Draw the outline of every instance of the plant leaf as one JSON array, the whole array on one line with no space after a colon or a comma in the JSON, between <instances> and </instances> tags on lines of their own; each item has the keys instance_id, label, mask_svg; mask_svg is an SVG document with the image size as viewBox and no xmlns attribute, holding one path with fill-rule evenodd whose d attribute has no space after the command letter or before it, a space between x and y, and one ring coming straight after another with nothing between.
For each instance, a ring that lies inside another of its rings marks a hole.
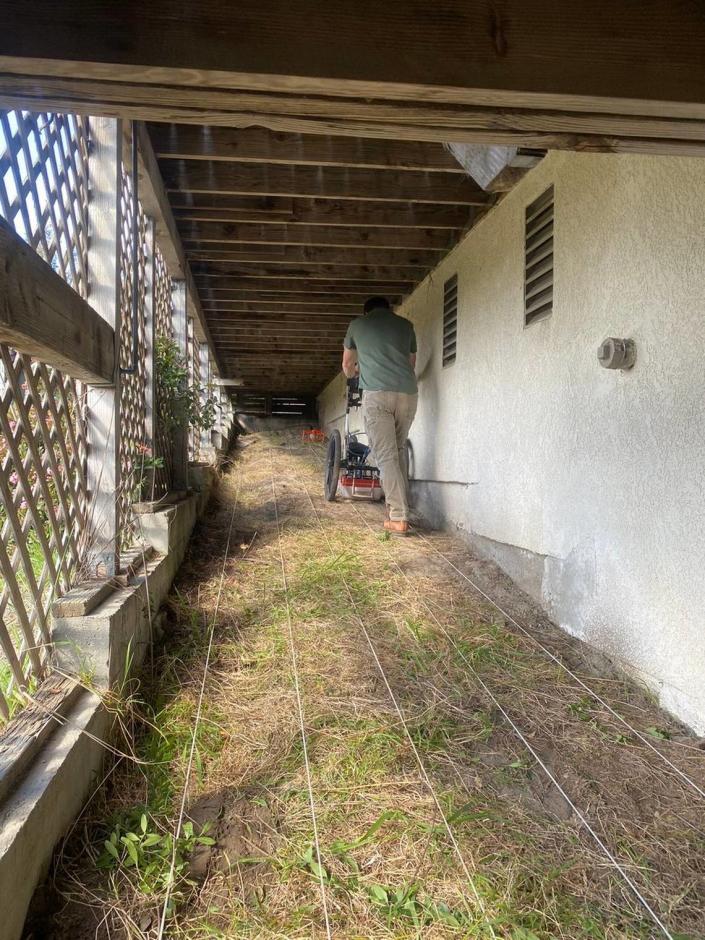
<instances>
[{"instance_id":1,"label":"plant leaf","mask_svg":"<svg viewBox=\"0 0 705 940\"><path fill-rule=\"evenodd\" d=\"M120 854L114 843L111 841L105 841L104 846L106 851L117 860L120 861Z\"/></svg>"},{"instance_id":2,"label":"plant leaf","mask_svg":"<svg viewBox=\"0 0 705 940\"><path fill-rule=\"evenodd\" d=\"M374 884L374 885L369 886L368 891L371 898L378 903L383 904L388 904L388 897L387 890L381 885Z\"/></svg>"}]
</instances>

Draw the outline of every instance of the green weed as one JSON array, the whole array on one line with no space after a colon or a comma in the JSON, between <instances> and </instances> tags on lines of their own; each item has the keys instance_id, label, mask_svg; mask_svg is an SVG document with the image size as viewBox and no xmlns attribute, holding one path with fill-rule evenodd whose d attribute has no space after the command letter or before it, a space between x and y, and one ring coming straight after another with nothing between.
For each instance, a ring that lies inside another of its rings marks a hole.
<instances>
[{"instance_id":1,"label":"green weed","mask_svg":"<svg viewBox=\"0 0 705 940\"><path fill-rule=\"evenodd\" d=\"M113 870L128 877L135 889L145 896L152 896L163 891L172 883L190 883L186 877L189 857L197 846L214 845L216 840L207 835L208 828L207 824L197 835L191 822L184 823L181 834L175 844L173 833L151 828L148 815L143 811L136 820L136 811L132 811L115 823L103 845L103 851L96 863L97 868Z\"/></svg>"}]
</instances>

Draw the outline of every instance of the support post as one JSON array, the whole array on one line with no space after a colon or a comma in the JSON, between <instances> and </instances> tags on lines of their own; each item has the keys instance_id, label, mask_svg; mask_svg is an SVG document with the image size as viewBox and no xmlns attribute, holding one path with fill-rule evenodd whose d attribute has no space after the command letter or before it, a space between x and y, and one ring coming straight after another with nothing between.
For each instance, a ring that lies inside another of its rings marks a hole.
<instances>
[{"instance_id":1,"label":"support post","mask_svg":"<svg viewBox=\"0 0 705 940\"><path fill-rule=\"evenodd\" d=\"M155 256L155 223L153 219L148 219L146 237L146 278L144 308L145 348L145 443L150 447L152 457L163 456L157 453L156 379L155 352L156 331L155 324L155 291L156 279ZM155 472L152 468L148 476L150 486L144 489L151 495L142 498L154 500Z\"/></svg>"},{"instance_id":2,"label":"support post","mask_svg":"<svg viewBox=\"0 0 705 940\"><path fill-rule=\"evenodd\" d=\"M121 216L120 208L122 137L121 121L109 118L91 118L90 127L92 150L89 162L90 182L88 276L90 304L114 331L114 380L112 386L87 388L87 481L89 496L86 560L89 572L93 575L116 576L119 572L120 421L120 372L119 368L120 310L120 238Z\"/></svg>"},{"instance_id":3,"label":"support post","mask_svg":"<svg viewBox=\"0 0 705 940\"><path fill-rule=\"evenodd\" d=\"M201 383L200 396L201 406L204 407L207 401L209 395L210 379L210 351L208 343L199 343L200 370L200 377ZM200 448L201 459L209 461L213 459L213 452L212 433L211 429L201 429Z\"/></svg>"},{"instance_id":4,"label":"support post","mask_svg":"<svg viewBox=\"0 0 705 940\"><path fill-rule=\"evenodd\" d=\"M227 394L223 386L218 387L220 406L220 423L221 449L225 449L229 440L230 426L230 422L227 407Z\"/></svg>"},{"instance_id":5,"label":"support post","mask_svg":"<svg viewBox=\"0 0 705 940\"><path fill-rule=\"evenodd\" d=\"M173 478L172 485L175 490L188 490L188 441L189 429L186 415L181 413L178 417L178 423L173 435ZM187 298L185 281L173 280L172 285L173 307L173 323L174 339L181 356L186 363L188 354L187 331Z\"/></svg>"}]
</instances>

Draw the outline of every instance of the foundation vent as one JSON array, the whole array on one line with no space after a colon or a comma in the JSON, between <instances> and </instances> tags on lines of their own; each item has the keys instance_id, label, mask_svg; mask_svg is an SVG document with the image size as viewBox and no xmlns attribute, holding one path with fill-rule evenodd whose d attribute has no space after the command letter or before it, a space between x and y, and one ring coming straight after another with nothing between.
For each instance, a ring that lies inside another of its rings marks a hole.
<instances>
[{"instance_id":1,"label":"foundation vent","mask_svg":"<svg viewBox=\"0 0 705 940\"><path fill-rule=\"evenodd\" d=\"M525 219L525 268L524 291L525 303L524 308L526 325L540 318L550 315L553 308L553 239L554 217L554 190L552 186L527 208Z\"/></svg>"},{"instance_id":2,"label":"foundation vent","mask_svg":"<svg viewBox=\"0 0 705 940\"><path fill-rule=\"evenodd\" d=\"M444 285L443 306L443 331L442 362L443 368L455 362L456 356L457 324L457 303L458 291L457 274L447 280Z\"/></svg>"}]
</instances>

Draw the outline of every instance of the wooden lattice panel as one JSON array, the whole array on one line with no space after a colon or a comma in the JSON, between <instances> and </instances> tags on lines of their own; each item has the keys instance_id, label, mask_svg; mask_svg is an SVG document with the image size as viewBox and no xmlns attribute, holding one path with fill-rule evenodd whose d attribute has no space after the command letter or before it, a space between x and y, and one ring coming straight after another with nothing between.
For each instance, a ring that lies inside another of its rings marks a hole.
<instances>
[{"instance_id":1,"label":"wooden lattice panel","mask_svg":"<svg viewBox=\"0 0 705 940\"><path fill-rule=\"evenodd\" d=\"M160 386L158 371L155 392L155 408L154 455L163 461L163 466L157 467L154 473L152 499L165 495L171 488L173 479L173 430L175 418L170 398ZM162 254L159 248L155 245L154 270L154 302L155 334L158 341L173 341L174 334L173 325L174 306L173 302L172 281Z\"/></svg>"},{"instance_id":2,"label":"wooden lattice panel","mask_svg":"<svg viewBox=\"0 0 705 940\"><path fill-rule=\"evenodd\" d=\"M121 484L119 497L120 509L120 536L122 548L129 547L135 538L132 504L142 499L144 482L149 476L150 442L146 440L146 394L147 382L145 305L147 285L147 247L148 223L142 208L138 204L137 255L136 272L133 263L133 210L132 181L123 168L121 194L120 280L121 325L120 330L121 403L120 442ZM133 280L137 277L137 318L133 324ZM133 342L135 328L137 332L137 356L133 362Z\"/></svg>"},{"instance_id":3,"label":"wooden lattice panel","mask_svg":"<svg viewBox=\"0 0 705 940\"><path fill-rule=\"evenodd\" d=\"M69 378L0 344L0 648L0 716L7 720L12 710L12 690L26 686L45 671L49 643L48 614L53 599L67 590L76 579L85 549L84 540L87 506L84 398L80 386Z\"/></svg>"},{"instance_id":4,"label":"wooden lattice panel","mask_svg":"<svg viewBox=\"0 0 705 940\"><path fill-rule=\"evenodd\" d=\"M167 266L162 253L158 246L155 246L154 268L155 272L155 283L154 287L155 295L154 303L155 311L155 331L158 336L172 340L174 335L173 322L174 308L171 277L168 272Z\"/></svg>"},{"instance_id":5,"label":"wooden lattice panel","mask_svg":"<svg viewBox=\"0 0 705 940\"><path fill-rule=\"evenodd\" d=\"M85 550L87 502L86 465L85 395L79 383L5 345L0 345L0 721L8 718L17 702L15 690L30 687L47 668L49 644L48 614L53 599L68 590L77 579ZM0 215L83 297L87 296L88 208L88 124L85 118L64 114L0 111Z\"/></svg>"},{"instance_id":6,"label":"wooden lattice panel","mask_svg":"<svg viewBox=\"0 0 705 940\"><path fill-rule=\"evenodd\" d=\"M19 234L82 296L87 296L88 186L88 119L71 115L17 111L0 111L0 213Z\"/></svg>"}]
</instances>

